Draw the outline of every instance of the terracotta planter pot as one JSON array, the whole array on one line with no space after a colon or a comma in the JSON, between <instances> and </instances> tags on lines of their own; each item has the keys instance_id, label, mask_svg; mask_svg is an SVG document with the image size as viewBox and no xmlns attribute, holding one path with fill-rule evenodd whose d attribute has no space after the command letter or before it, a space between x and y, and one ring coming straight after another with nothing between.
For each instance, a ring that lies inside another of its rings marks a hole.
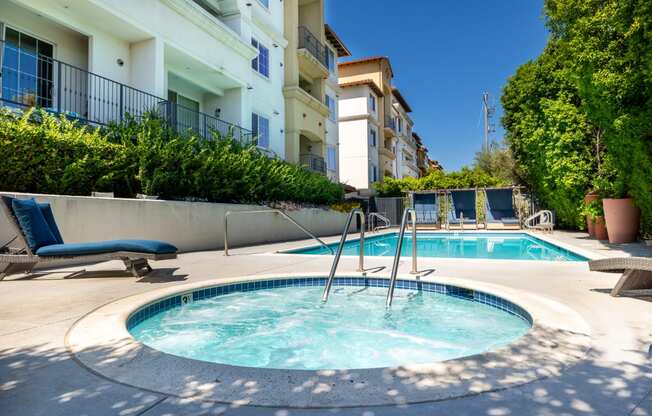
<instances>
[{"instance_id":1,"label":"terracotta planter pot","mask_svg":"<svg viewBox=\"0 0 652 416\"><path fill-rule=\"evenodd\" d=\"M601 240L608 240L608 234L604 216L598 216L592 222L594 230L594 235L596 239Z\"/></svg>"},{"instance_id":2,"label":"terracotta planter pot","mask_svg":"<svg viewBox=\"0 0 652 416\"><path fill-rule=\"evenodd\" d=\"M603 205L609 240L610 243L629 243L635 241L639 230L640 216L640 209L634 205L634 200L630 198L622 199L603 199Z\"/></svg>"},{"instance_id":3,"label":"terracotta planter pot","mask_svg":"<svg viewBox=\"0 0 652 416\"><path fill-rule=\"evenodd\" d=\"M589 216L587 214L586 218L587 230L590 236L591 237L595 237L594 223L593 222ZM591 202L599 199L599 196L596 194L589 194L585 195L584 200L585 205L589 204Z\"/></svg>"}]
</instances>

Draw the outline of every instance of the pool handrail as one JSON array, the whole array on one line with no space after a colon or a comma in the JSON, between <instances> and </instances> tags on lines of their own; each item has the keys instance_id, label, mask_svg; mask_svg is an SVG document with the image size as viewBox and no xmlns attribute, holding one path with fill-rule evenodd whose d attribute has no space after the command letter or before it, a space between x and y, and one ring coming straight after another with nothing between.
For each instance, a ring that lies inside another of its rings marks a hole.
<instances>
[{"instance_id":1,"label":"pool handrail","mask_svg":"<svg viewBox=\"0 0 652 416\"><path fill-rule=\"evenodd\" d=\"M372 212L368 214L369 221L369 225L372 232L375 232L379 230L386 229L391 227L391 221L386 217L379 213L375 212ZM377 220L373 219L376 218L385 223L379 226L377 224Z\"/></svg>"},{"instance_id":2,"label":"pool handrail","mask_svg":"<svg viewBox=\"0 0 652 416\"><path fill-rule=\"evenodd\" d=\"M327 301L332 284L339 262L346 240L353 217L357 215L360 219L360 227L359 252L359 263L357 271L360 272L364 272L364 251L365 221L365 216L363 211L359 208L355 208L350 211L335 255L322 297L322 303Z\"/></svg>"},{"instance_id":3,"label":"pool handrail","mask_svg":"<svg viewBox=\"0 0 652 416\"><path fill-rule=\"evenodd\" d=\"M391 307L392 303L401 253L405 231L407 223L408 215L411 217L412 223L412 267L411 274L417 274L417 244L416 221L416 212L414 208L405 208L402 218L401 225L396 248L396 252L394 258L386 301L386 308Z\"/></svg>"},{"instance_id":4,"label":"pool handrail","mask_svg":"<svg viewBox=\"0 0 652 416\"><path fill-rule=\"evenodd\" d=\"M249 214L272 213L279 214L297 227L306 234L316 241L322 246L329 250L331 254L334 254L333 248L329 246L323 241L316 236L309 230L300 224L281 209L271 209L259 210L231 211L227 211L224 218L224 252L225 256L229 256L228 247L228 216L236 214Z\"/></svg>"}]
</instances>

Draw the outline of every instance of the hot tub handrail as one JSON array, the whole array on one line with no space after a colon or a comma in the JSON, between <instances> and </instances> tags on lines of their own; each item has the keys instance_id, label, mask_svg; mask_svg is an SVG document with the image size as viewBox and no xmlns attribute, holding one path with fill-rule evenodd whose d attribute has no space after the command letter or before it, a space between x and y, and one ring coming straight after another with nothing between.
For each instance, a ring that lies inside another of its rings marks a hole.
<instances>
[{"instance_id":1,"label":"hot tub handrail","mask_svg":"<svg viewBox=\"0 0 652 416\"><path fill-rule=\"evenodd\" d=\"M386 301L386 306L387 308L391 307L397 276L399 262L401 254L404 236L407 223L408 215L411 217L412 223L412 267L411 274L417 274L417 244L416 221L416 211L412 208L406 208L403 213L400 230L397 243L396 252L394 258Z\"/></svg>"},{"instance_id":2,"label":"hot tub handrail","mask_svg":"<svg viewBox=\"0 0 652 416\"><path fill-rule=\"evenodd\" d=\"M346 240L347 236L352 220L355 215L359 216L360 220L360 224L359 263L357 271L362 273L364 270L364 247L365 223L365 216L363 210L356 208L351 210L347 219L335 256L325 287L322 297L322 303L327 301L332 284L339 262Z\"/></svg>"},{"instance_id":3,"label":"hot tub handrail","mask_svg":"<svg viewBox=\"0 0 652 416\"><path fill-rule=\"evenodd\" d=\"M259 210L231 211L227 211L224 218L224 250L225 256L229 256L228 247L228 216L236 214L249 214L272 213L279 214L297 227L310 237L318 242L322 246L329 250L331 254L334 254L333 249L315 235L309 230L300 224L286 213L282 209L271 209Z\"/></svg>"}]
</instances>

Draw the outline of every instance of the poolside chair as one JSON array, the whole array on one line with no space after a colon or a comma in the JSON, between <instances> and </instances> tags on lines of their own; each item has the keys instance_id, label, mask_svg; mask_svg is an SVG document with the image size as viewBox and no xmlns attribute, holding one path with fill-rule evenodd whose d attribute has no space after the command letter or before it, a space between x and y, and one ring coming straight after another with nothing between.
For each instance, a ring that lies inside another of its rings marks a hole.
<instances>
[{"instance_id":1,"label":"poolside chair","mask_svg":"<svg viewBox=\"0 0 652 416\"><path fill-rule=\"evenodd\" d=\"M413 204L415 211L417 224L428 225L439 225L439 199L437 194L419 194L415 193L413 196Z\"/></svg>"},{"instance_id":2,"label":"poolside chair","mask_svg":"<svg viewBox=\"0 0 652 416\"><path fill-rule=\"evenodd\" d=\"M485 189L485 228L488 228L488 224L500 224L501 228L510 227L514 227L521 228L520 221L514 211L512 189Z\"/></svg>"},{"instance_id":3,"label":"poolside chair","mask_svg":"<svg viewBox=\"0 0 652 416\"><path fill-rule=\"evenodd\" d=\"M46 264L63 259L96 262L117 259L123 261L128 271L136 277L140 277L152 271L147 260L175 259L177 255L177 248L169 243L152 240L114 240L97 242L65 244L48 203L38 203L32 199L18 199L7 196L0 196L0 210L4 213L10 228L15 235L11 240L0 246L0 281L10 274L23 273L30 273L36 265Z\"/></svg>"},{"instance_id":4,"label":"poolside chair","mask_svg":"<svg viewBox=\"0 0 652 416\"><path fill-rule=\"evenodd\" d=\"M477 230L478 226L476 211L476 190L454 190L449 193L452 204L451 205L447 215L447 225L456 225L463 229L465 224L474 224Z\"/></svg>"},{"instance_id":5,"label":"poolside chair","mask_svg":"<svg viewBox=\"0 0 652 416\"><path fill-rule=\"evenodd\" d=\"M589 262L589 269L592 271L615 272L621 272L622 276L611 291L611 296L619 296L627 293L652 295L652 258L638 257L623 257L619 258L612 258L593 260Z\"/></svg>"}]
</instances>

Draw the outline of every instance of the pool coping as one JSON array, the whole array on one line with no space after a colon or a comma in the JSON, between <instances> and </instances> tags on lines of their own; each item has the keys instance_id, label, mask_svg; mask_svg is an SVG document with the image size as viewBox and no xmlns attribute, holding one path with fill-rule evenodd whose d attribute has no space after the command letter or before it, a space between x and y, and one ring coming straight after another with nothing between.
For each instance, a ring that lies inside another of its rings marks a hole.
<instances>
[{"instance_id":1,"label":"pool coping","mask_svg":"<svg viewBox=\"0 0 652 416\"><path fill-rule=\"evenodd\" d=\"M528 230L457 230L433 230L417 229L417 234L485 234L485 233L510 235L511 234L524 234L580 256L588 260L567 261L553 260L498 259L486 258L466 258L444 257L428 257L422 256L423 259L453 259L469 261L510 262L534 262L557 263L561 264L568 263L585 263L589 261L606 258L605 255L573 245L557 239L552 235L546 235ZM325 254L295 253L291 251L319 248L319 244L304 242L294 247L271 251L263 254L287 255L311 257L321 257ZM385 235L394 234L398 234L398 229L393 228L371 233L369 232L365 233L365 238L374 237L381 237ZM393 256L372 256L365 254L365 258L369 257L376 258L390 258ZM361 237L358 236L347 239L347 242L359 241ZM357 255L348 255L342 254L341 257L348 258L357 258ZM337 245L339 240L326 245ZM409 258L409 256L401 256L401 258Z\"/></svg>"},{"instance_id":2,"label":"pool coping","mask_svg":"<svg viewBox=\"0 0 652 416\"><path fill-rule=\"evenodd\" d=\"M93 372L114 381L144 390L184 398L190 397L213 402L268 407L309 408L333 408L389 405L440 401L507 389L557 375L583 358L590 347L590 330L585 321L569 307L539 295L498 285L457 278L401 276L402 279L444 284L480 291L505 299L525 309L532 316L533 326L529 332L509 345L486 353L437 363L387 368L344 370L287 370L241 367L205 362L171 355L150 348L132 339L125 324L132 313L154 301L170 296L213 286L240 282L303 277L323 277L324 273L291 273L235 277L171 287L127 297L100 307L81 318L71 327L66 336L66 346L78 362ZM363 273L345 273L337 277L365 277ZM387 274L375 274L374 278L387 278Z\"/></svg>"}]
</instances>

